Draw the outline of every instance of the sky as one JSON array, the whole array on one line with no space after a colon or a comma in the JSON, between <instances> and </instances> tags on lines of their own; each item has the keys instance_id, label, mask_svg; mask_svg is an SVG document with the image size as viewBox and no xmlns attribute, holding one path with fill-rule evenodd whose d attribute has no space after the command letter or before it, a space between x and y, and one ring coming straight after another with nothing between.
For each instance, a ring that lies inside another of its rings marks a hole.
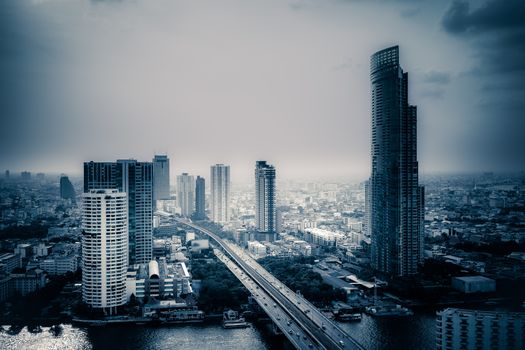
<instances>
[{"instance_id":1,"label":"sky","mask_svg":"<svg viewBox=\"0 0 525 350\"><path fill-rule=\"evenodd\" d=\"M231 164L232 181L252 180L255 161L263 158L275 166L280 179L355 178L364 179L369 173L371 131L369 60L374 51L399 44L401 65L409 75L409 102L418 106L418 155L421 173L525 170L525 17L525 0L435 1L395 0L208 0L2 0L0 8L0 169L25 170L80 175L83 161L109 161L121 158L151 160L154 154L169 154L172 177L184 171L209 177L209 165L219 163Z\"/></svg>"}]
</instances>

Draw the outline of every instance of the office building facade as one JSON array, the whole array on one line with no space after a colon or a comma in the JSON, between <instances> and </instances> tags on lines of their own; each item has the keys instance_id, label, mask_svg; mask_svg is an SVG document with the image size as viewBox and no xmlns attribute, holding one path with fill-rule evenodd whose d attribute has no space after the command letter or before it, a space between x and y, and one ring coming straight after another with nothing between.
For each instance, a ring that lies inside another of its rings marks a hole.
<instances>
[{"instance_id":1,"label":"office building facade","mask_svg":"<svg viewBox=\"0 0 525 350\"><path fill-rule=\"evenodd\" d=\"M370 182L370 231L372 243L372 265L376 270L390 275L405 276L417 273L419 264L422 260L422 252L423 236L421 220L422 216L421 207L423 191L419 188L418 177L417 144L417 107L408 104L408 74L403 71L399 64L399 48L396 46L376 52L371 58L372 128L372 139L371 156L372 162Z\"/></svg>"},{"instance_id":2,"label":"office building facade","mask_svg":"<svg viewBox=\"0 0 525 350\"><path fill-rule=\"evenodd\" d=\"M218 223L227 223L230 219L230 166L222 164L218 164L211 166L210 174L211 182L211 221Z\"/></svg>"},{"instance_id":3,"label":"office building facade","mask_svg":"<svg viewBox=\"0 0 525 350\"><path fill-rule=\"evenodd\" d=\"M205 207L205 179L199 176L198 175L196 179L195 192L195 212L194 216L196 220L203 220L206 218Z\"/></svg>"},{"instance_id":4,"label":"office building facade","mask_svg":"<svg viewBox=\"0 0 525 350\"><path fill-rule=\"evenodd\" d=\"M74 188L71 182L67 176L65 175L61 175L60 180L60 195L62 199L67 199L71 200L72 203L76 202L76 196Z\"/></svg>"},{"instance_id":5,"label":"office building facade","mask_svg":"<svg viewBox=\"0 0 525 350\"><path fill-rule=\"evenodd\" d=\"M95 189L84 193L82 198L82 298L84 302L94 308L101 308L112 314L117 306L123 305L126 301L126 275L128 263L128 202L126 194L115 189Z\"/></svg>"},{"instance_id":6,"label":"office building facade","mask_svg":"<svg viewBox=\"0 0 525 350\"><path fill-rule=\"evenodd\" d=\"M525 349L525 313L492 311L469 310L452 308L449 308L437 313L436 328L436 349L456 350L471 349Z\"/></svg>"},{"instance_id":7,"label":"office building facade","mask_svg":"<svg viewBox=\"0 0 525 350\"><path fill-rule=\"evenodd\" d=\"M116 189L127 194L128 202L129 260L130 265L149 262L152 257L153 206L152 196L153 184L153 167L151 162L139 162L135 160L117 160L117 162L88 162L84 163L84 191L85 193L92 189Z\"/></svg>"},{"instance_id":8,"label":"office building facade","mask_svg":"<svg viewBox=\"0 0 525 350\"><path fill-rule=\"evenodd\" d=\"M364 185L365 193L365 213L363 225L363 232L365 236L365 237L369 238L370 236L371 218L371 192L370 179L366 180Z\"/></svg>"},{"instance_id":9,"label":"office building facade","mask_svg":"<svg viewBox=\"0 0 525 350\"><path fill-rule=\"evenodd\" d=\"M275 179L276 175L275 168L267 163L266 161L257 161L255 170L256 212L256 227L257 231L267 233L276 233L276 192Z\"/></svg>"},{"instance_id":10,"label":"office building facade","mask_svg":"<svg viewBox=\"0 0 525 350\"><path fill-rule=\"evenodd\" d=\"M153 161L153 201L160 200L166 200L170 199L170 165L169 158L165 155L155 155Z\"/></svg>"},{"instance_id":11,"label":"office building facade","mask_svg":"<svg viewBox=\"0 0 525 350\"><path fill-rule=\"evenodd\" d=\"M177 176L177 203L181 211L181 215L185 217L190 217L194 213L195 207L195 181L194 176L192 176L187 173L182 174Z\"/></svg>"}]
</instances>

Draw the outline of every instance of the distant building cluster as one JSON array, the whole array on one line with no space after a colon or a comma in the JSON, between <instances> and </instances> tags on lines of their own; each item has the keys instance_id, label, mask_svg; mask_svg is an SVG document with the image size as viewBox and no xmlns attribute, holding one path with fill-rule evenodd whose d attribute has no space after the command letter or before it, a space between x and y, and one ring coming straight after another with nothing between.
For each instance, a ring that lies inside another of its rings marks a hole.
<instances>
[{"instance_id":1,"label":"distant building cluster","mask_svg":"<svg viewBox=\"0 0 525 350\"><path fill-rule=\"evenodd\" d=\"M522 280L525 273L525 252L520 250L525 242L525 182L522 175L514 177L493 174L420 177L417 149L417 107L409 102L409 75L401 68L399 46L394 46L377 52L370 57L371 102L371 163L369 179L361 183L278 181L276 168L264 160L256 161L252 180L249 185L231 187L230 166L220 163L211 165L209 178L184 172L176 176L172 189L170 179L170 160L167 155L155 155L150 162L130 159L102 162L88 161L83 164L82 190L77 192L80 181L63 174L58 177L24 171L14 175L7 170L0 182L0 229L8 238L0 240L0 302L38 292L50 281L63 280L82 270L82 283L69 288L81 289L82 301L90 310L116 316L126 303L140 304L142 316L157 321L203 320L193 295L198 293L200 281L192 281L191 259L209 260L215 245L192 230L181 230L195 221L239 244L255 259L309 257L306 265L321 276L324 282L347 293L347 303L354 302L354 308L338 301L340 309L364 309L374 317L411 315L412 311L400 305L389 305L387 292L378 298L377 289L388 285L392 289L413 292L403 284L410 280L429 300L447 303L480 300L496 295L498 288ZM525 313L448 308L437 313L435 346L439 349L525 349ZM361 320L353 313L342 317Z\"/></svg>"},{"instance_id":2,"label":"distant building cluster","mask_svg":"<svg viewBox=\"0 0 525 350\"><path fill-rule=\"evenodd\" d=\"M79 269L80 249L80 244L70 243L51 243L36 242L32 243L20 243L16 244L10 253L0 253L0 302L7 300L7 298L19 295L23 296L37 291L42 288L47 284L48 276L64 275L70 273L74 273Z\"/></svg>"}]
</instances>

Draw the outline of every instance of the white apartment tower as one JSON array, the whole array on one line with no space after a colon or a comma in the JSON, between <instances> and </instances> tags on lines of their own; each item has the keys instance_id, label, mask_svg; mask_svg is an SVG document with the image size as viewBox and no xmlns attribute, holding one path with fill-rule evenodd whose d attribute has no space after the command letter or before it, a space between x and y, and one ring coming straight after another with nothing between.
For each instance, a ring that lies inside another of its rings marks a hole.
<instances>
[{"instance_id":1,"label":"white apartment tower","mask_svg":"<svg viewBox=\"0 0 525 350\"><path fill-rule=\"evenodd\" d=\"M225 223L229 221L230 217L230 210L229 206L230 198L230 166L222 164L217 164L212 166L211 167L211 218L213 222L220 223Z\"/></svg>"},{"instance_id":2,"label":"white apartment tower","mask_svg":"<svg viewBox=\"0 0 525 350\"><path fill-rule=\"evenodd\" d=\"M188 175L188 173L184 173L177 176L177 201L178 205L181 209L181 215L185 217L190 217L194 213L195 207L195 181L194 176Z\"/></svg>"},{"instance_id":3,"label":"white apartment tower","mask_svg":"<svg viewBox=\"0 0 525 350\"><path fill-rule=\"evenodd\" d=\"M106 312L113 314L117 307L126 303L126 275L128 263L128 202L126 194L115 189L92 189L82 195L82 300L93 308L102 308Z\"/></svg>"}]
</instances>

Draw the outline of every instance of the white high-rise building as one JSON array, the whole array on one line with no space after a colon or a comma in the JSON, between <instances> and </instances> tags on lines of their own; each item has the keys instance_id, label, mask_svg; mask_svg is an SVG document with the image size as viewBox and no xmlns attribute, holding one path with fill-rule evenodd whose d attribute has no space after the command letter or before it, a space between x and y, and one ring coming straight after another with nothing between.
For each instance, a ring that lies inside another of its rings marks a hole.
<instances>
[{"instance_id":1,"label":"white high-rise building","mask_svg":"<svg viewBox=\"0 0 525 350\"><path fill-rule=\"evenodd\" d=\"M458 350L467 349L525 349L525 313L519 312L487 311L449 308L444 310L437 312L436 329L436 349Z\"/></svg>"},{"instance_id":2,"label":"white high-rise building","mask_svg":"<svg viewBox=\"0 0 525 350\"><path fill-rule=\"evenodd\" d=\"M188 173L184 173L177 176L177 201L178 205L181 209L181 215L186 217L190 217L194 213L195 209L195 181L194 176L188 175Z\"/></svg>"},{"instance_id":3,"label":"white high-rise building","mask_svg":"<svg viewBox=\"0 0 525 350\"><path fill-rule=\"evenodd\" d=\"M213 222L220 223L227 223L230 219L230 166L222 164L211 165L211 218Z\"/></svg>"},{"instance_id":4,"label":"white high-rise building","mask_svg":"<svg viewBox=\"0 0 525 350\"><path fill-rule=\"evenodd\" d=\"M115 189L92 189L82 195L82 300L93 308L109 309L111 315L116 307L126 303L126 275L128 263L128 202L126 194Z\"/></svg>"}]
</instances>

